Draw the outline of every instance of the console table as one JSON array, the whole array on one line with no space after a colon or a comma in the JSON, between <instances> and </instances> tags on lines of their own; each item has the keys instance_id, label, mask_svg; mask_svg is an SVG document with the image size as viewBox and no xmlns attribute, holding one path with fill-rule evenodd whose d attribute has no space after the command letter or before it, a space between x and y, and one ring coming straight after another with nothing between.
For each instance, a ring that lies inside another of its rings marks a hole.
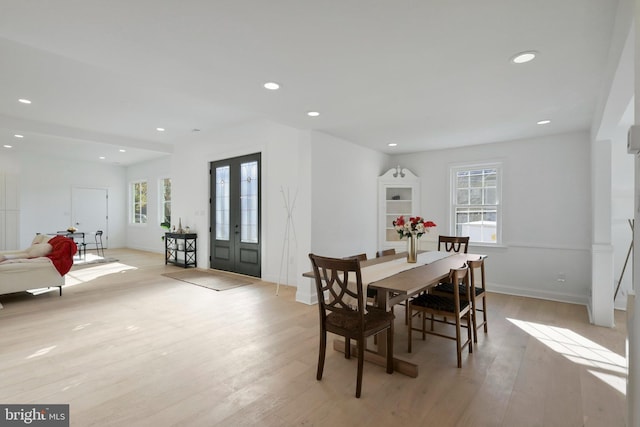
<instances>
[{"instance_id":1,"label":"console table","mask_svg":"<svg viewBox=\"0 0 640 427\"><path fill-rule=\"evenodd\" d=\"M177 233L167 232L165 235L165 265L171 263L186 268L190 266L197 267L197 233Z\"/></svg>"}]
</instances>

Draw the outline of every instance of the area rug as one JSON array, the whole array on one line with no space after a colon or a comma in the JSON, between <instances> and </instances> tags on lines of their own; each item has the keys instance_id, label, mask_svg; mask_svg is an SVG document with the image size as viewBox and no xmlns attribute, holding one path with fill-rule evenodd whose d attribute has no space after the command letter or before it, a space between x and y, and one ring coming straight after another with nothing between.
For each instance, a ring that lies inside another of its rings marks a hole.
<instances>
[{"instance_id":1,"label":"area rug","mask_svg":"<svg viewBox=\"0 0 640 427\"><path fill-rule=\"evenodd\" d=\"M241 277L236 277L229 274L209 270L193 269L186 269L182 271L161 274L164 276L192 284L218 291L222 291L242 286L248 285L254 283L250 279L246 279Z\"/></svg>"}]
</instances>

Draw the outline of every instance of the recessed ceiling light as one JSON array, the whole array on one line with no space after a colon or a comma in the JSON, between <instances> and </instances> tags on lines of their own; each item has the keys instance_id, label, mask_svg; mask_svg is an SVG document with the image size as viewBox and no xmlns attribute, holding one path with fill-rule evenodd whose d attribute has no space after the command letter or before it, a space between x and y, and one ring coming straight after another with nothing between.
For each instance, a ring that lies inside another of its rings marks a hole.
<instances>
[{"instance_id":1,"label":"recessed ceiling light","mask_svg":"<svg viewBox=\"0 0 640 427\"><path fill-rule=\"evenodd\" d=\"M20 134L14 134L14 137L17 138L24 138L24 136Z\"/></svg>"},{"instance_id":2,"label":"recessed ceiling light","mask_svg":"<svg viewBox=\"0 0 640 427\"><path fill-rule=\"evenodd\" d=\"M18 99L19 102L25 104L31 104L31 101L27 99Z\"/></svg>"},{"instance_id":3,"label":"recessed ceiling light","mask_svg":"<svg viewBox=\"0 0 640 427\"><path fill-rule=\"evenodd\" d=\"M391 147L396 147L397 145L397 143L389 143L388 146Z\"/></svg>"},{"instance_id":4,"label":"recessed ceiling light","mask_svg":"<svg viewBox=\"0 0 640 427\"><path fill-rule=\"evenodd\" d=\"M100 160L104 160L105 158L105 156L100 156L99 158Z\"/></svg>"},{"instance_id":5,"label":"recessed ceiling light","mask_svg":"<svg viewBox=\"0 0 640 427\"><path fill-rule=\"evenodd\" d=\"M278 83L274 82L268 82L264 84L264 87L269 90L277 90L281 87L280 86Z\"/></svg>"},{"instance_id":6,"label":"recessed ceiling light","mask_svg":"<svg viewBox=\"0 0 640 427\"><path fill-rule=\"evenodd\" d=\"M165 130L165 128L159 127L157 127L156 130L160 132L164 132Z\"/></svg>"},{"instance_id":7,"label":"recessed ceiling light","mask_svg":"<svg viewBox=\"0 0 640 427\"><path fill-rule=\"evenodd\" d=\"M127 151L124 149L120 149L119 152L124 153Z\"/></svg>"},{"instance_id":8,"label":"recessed ceiling light","mask_svg":"<svg viewBox=\"0 0 640 427\"><path fill-rule=\"evenodd\" d=\"M548 120L540 120L542 121L538 121L537 124L540 125L548 124L552 121Z\"/></svg>"},{"instance_id":9,"label":"recessed ceiling light","mask_svg":"<svg viewBox=\"0 0 640 427\"><path fill-rule=\"evenodd\" d=\"M3 145L4 148L12 148L12 146L7 144Z\"/></svg>"},{"instance_id":10,"label":"recessed ceiling light","mask_svg":"<svg viewBox=\"0 0 640 427\"><path fill-rule=\"evenodd\" d=\"M511 62L513 63L520 64L529 62L533 60L537 56L537 52L533 51L526 51L517 54L511 58Z\"/></svg>"},{"instance_id":11,"label":"recessed ceiling light","mask_svg":"<svg viewBox=\"0 0 640 427\"><path fill-rule=\"evenodd\" d=\"M316 117L320 115L320 113L316 111L311 111L307 112L307 115L311 117Z\"/></svg>"}]
</instances>

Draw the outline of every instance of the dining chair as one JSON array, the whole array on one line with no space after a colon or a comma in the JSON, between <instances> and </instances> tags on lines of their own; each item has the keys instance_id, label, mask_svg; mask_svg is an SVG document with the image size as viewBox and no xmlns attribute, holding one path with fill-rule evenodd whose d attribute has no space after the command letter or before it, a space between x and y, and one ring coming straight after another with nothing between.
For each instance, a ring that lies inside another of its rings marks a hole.
<instances>
[{"instance_id":1,"label":"dining chair","mask_svg":"<svg viewBox=\"0 0 640 427\"><path fill-rule=\"evenodd\" d=\"M453 292L452 296L443 296L430 293L420 295L412 300L408 300L409 319L408 336L408 353L412 352L412 334L414 330L422 333L423 341L427 334L438 336L456 341L457 359L457 366L461 369L462 357L462 350L468 346L469 353L473 353L472 332L473 325L472 321L470 289L468 268L465 264L462 268L451 269L449 275L450 282L464 287L466 299L461 297L459 292ZM434 329L434 322L455 326L455 336L445 333L442 328ZM422 313L421 329L413 327L413 312ZM427 331L426 322L426 315L430 315L430 327ZM462 328L467 328L467 337L463 340L462 333Z\"/></svg>"},{"instance_id":2,"label":"dining chair","mask_svg":"<svg viewBox=\"0 0 640 427\"><path fill-rule=\"evenodd\" d=\"M397 251L393 248L389 248L391 249L381 250L376 253L376 258L379 258L384 256L395 255ZM406 308L406 301L402 301L404 302L400 302L396 305L400 305L405 307L405 325L409 324L408 323L409 312ZM393 312L393 308L392 306L392 310Z\"/></svg>"},{"instance_id":3,"label":"dining chair","mask_svg":"<svg viewBox=\"0 0 640 427\"><path fill-rule=\"evenodd\" d=\"M360 261L365 261L368 259L366 253L362 253L354 255L351 256L343 257L343 259L356 259ZM372 304L374 304L377 296L377 291L374 289L367 289L367 299L371 299L372 300Z\"/></svg>"},{"instance_id":4,"label":"dining chair","mask_svg":"<svg viewBox=\"0 0 640 427\"><path fill-rule=\"evenodd\" d=\"M484 257L477 260L468 260L467 262L470 274L470 290L472 317L473 327L474 325L473 335L474 343L477 343L477 330L483 327L485 333L488 333L486 305L486 287L485 278ZM431 293L444 296L451 296L454 291L454 286L450 283L442 283L432 289ZM464 285L458 285L458 292L462 299L466 298ZM482 312L482 322L478 323L477 313ZM482 308L478 307L477 301L482 299ZM480 278L476 277L478 268L480 272Z\"/></svg>"},{"instance_id":5,"label":"dining chair","mask_svg":"<svg viewBox=\"0 0 640 427\"><path fill-rule=\"evenodd\" d=\"M389 249L377 251L376 255L376 259L377 258L390 255L394 255L396 254L396 250L393 248L391 248Z\"/></svg>"},{"instance_id":6,"label":"dining chair","mask_svg":"<svg viewBox=\"0 0 640 427\"><path fill-rule=\"evenodd\" d=\"M95 243L96 253L104 258L104 248L102 239L103 231L101 230L97 230L94 237Z\"/></svg>"},{"instance_id":7,"label":"dining chair","mask_svg":"<svg viewBox=\"0 0 640 427\"><path fill-rule=\"evenodd\" d=\"M468 253L469 236L446 236L440 235L438 239L438 251L454 252L459 253Z\"/></svg>"},{"instance_id":8,"label":"dining chair","mask_svg":"<svg viewBox=\"0 0 640 427\"><path fill-rule=\"evenodd\" d=\"M393 313L365 305L360 265L360 261L356 259L350 259L330 258L309 254L313 270L318 298L320 337L317 373L317 381L322 379L326 351L327 331L345 337L345 358L351 359L351 339L356 340L357 346L357 374L356 395L357 399L361 395L363 367L366 338L386 330L387 335L386 360L386 373L393 374Z\"/></svg>"}]
</instances>

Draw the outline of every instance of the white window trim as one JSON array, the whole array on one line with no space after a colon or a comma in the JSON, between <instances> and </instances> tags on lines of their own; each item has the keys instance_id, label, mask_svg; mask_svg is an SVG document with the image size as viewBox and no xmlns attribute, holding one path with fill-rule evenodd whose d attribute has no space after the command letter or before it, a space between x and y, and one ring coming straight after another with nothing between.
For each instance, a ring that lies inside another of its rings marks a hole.
<instances>
[{"instance_id":1,"label":"white window trim","mask_svg":"<svg viewBox=\"0 0 640 427\"><path fill-rule=\"evenodd\" d=\"M495 160L493 161L479 162L461 163L451 164L449 168L449 173L450 177L449 184L449 222L448 227L450 235L455 235L455 219L456 183L456 173L461 170L482 169L492 168L497 170L496 187L497 185L496 197L497 201L496 224L496 243L486 242L470 241L470 244L476 246L499 247L504 247L502 232L503 224L503 219L504 201L502 195L503 186L504 162L501 160Z\"/></svg>"},{"instance_id":2,"label":"white window trim","mask_svg":"<svg viewBox=\"0 0 640 427\"><path fill-rule=\"evenodd\" d=\"M128 215L129 219L128 224L129 226L140 227L147 227L149 223L148 218L146 223L138 223L134 222L134 203L133 196L134 198L133 189L133 185L139 183L147 183L147 207L148 205L149 189L148 180L144 179L135 179L130 181L128 186L129 190L128 205Z\"/></svg>"},{"instance_id":3,"label":"white window trim","mask_svg":"<svg viewBox=\"0 0 640 427\"><path fill-rule=\"evenodd\" d=\"M170 176L168 176L158 178L158 196L159 194L158 201L158 225L160 225L165 221L164 214L164 205L165 201L164 196L164 181L168 179L171 180L171 186L174 186ZM173 207L173 201L171 201L172 205Z\"/></svg>"}]
</instances>

